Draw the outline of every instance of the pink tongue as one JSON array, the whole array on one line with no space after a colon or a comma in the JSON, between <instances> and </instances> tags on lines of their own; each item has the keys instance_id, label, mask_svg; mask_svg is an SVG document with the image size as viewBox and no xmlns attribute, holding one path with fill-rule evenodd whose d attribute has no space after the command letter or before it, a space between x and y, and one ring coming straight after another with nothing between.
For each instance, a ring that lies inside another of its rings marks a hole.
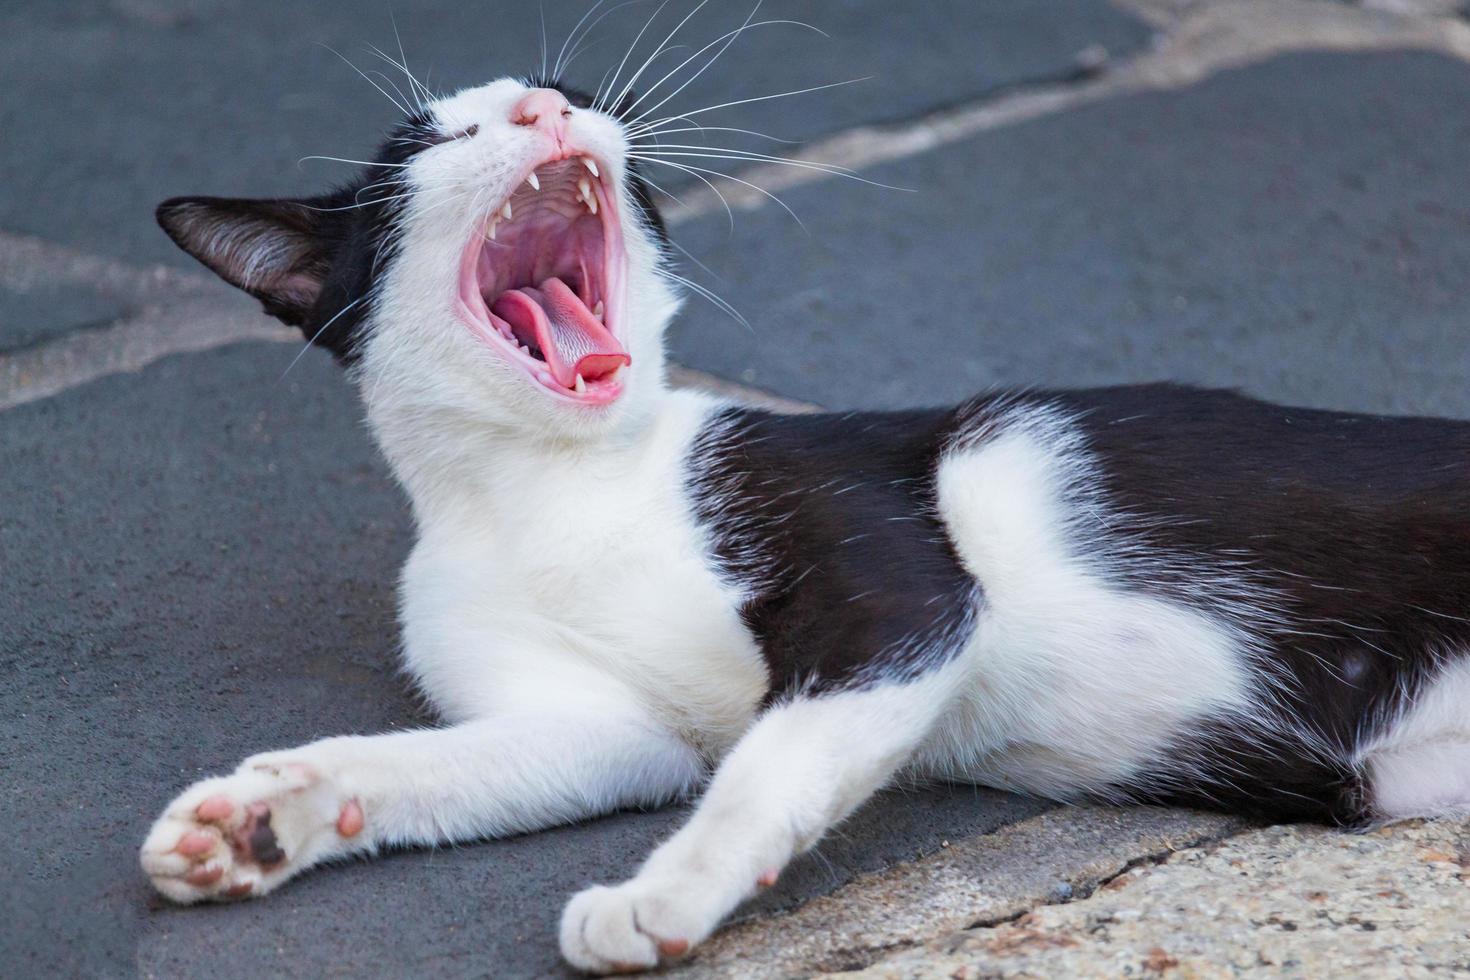
<instances>
[{"instance_id":1,"label":"pink tongue","mask_svg":"<svg viewBox=\"0 0 1470 980\"><path fill-rule=\"evenodd\" d=\"M521 344L532 343L540 349L555 380L564 387L573 388L577 374L589 381L598 379L631 362L631 358L612 335L568 286L558 277L548 277L537 287L524 287L503 292L493 303L492 312L508 323Z\"/></svg>"}]
</instances>

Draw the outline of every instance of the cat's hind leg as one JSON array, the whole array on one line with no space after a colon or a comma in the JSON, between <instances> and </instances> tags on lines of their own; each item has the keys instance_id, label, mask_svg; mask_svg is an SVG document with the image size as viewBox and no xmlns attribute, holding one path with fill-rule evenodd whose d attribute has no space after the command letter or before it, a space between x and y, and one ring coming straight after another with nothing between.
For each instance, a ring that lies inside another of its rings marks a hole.
<instances>
[{"instance_id":1,"label":"cat's hind leg","mask_svg":"<svg viewBox=\"0 0 1470 980\"><path fill-rule=\"evenodd\" d=\"M531 831L630 806L657 806L693 788L704 775L703 761L692 748L662 727L623 706L593 703L527 716L504 715L441 729L334 738L249 758L232 774L196 782L169 805L142 845L141 864L160 893L184 903L263 895L314 864L387 846L447 843Z\"/></svg>"},{"instance_id":2,"label":"cat's hind leg","mask_svg":"<svg viewBox=\"0 0 1470 980\"><path fill-rule=\"evenodd\" d=\"M872 686L797 698L767 710L723 761L691 820L652 854L633 879L613 887L592 887L574 897L563 914L560 939L563 954L574 967L601 974L656 966L661 960L678 957L703 940L738 903L771 882L795 855L802 853L892 777L911 758L951 698L953 665L910 680L881 682Z\"/></svg>"},{"instance_id":3,"label":"cat's hind leg","mask_svg":"<svg viewBox=\"0 0 1470 980\"><path fill-rule=\"evenodd\" d=\"M1424 685L1412 704L1363 753L1360 768L1367 780L1369 814L1383 820L1470 813L1470 657L1461 657Z\"/></svg>"}]
</instances>

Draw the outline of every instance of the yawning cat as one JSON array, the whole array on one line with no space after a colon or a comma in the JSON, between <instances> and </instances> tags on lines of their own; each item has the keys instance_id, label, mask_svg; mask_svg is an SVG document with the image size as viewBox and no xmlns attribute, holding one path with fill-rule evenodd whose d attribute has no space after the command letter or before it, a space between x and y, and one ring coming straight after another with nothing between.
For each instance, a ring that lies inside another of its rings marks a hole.
<instances>
[{"instance_id":1,"label":"yawning cat","mask_svg":"<svg viewBox=\"0 0 1470 980\"><path fill-rule=\"evenodd\" d=\"M594 99L551 80L503 80L423 104L349 187L308 200L171 199L158 220L180 246L343 361L363 395L373 433L411 500L419 534L401 581L404 659L444 728L324 741L249 758L231 774L194 784L167 807L142 848L142 865L160 891L178 902L261 896L321 861L389 846L444 843L520 833L704 791L694 816L629 881L576 894L562 916L561 948L569 963L594 973L648 967L686 954L740 903L896 775L973 782L1054 797L1168 801L1354 824L1470 807L1470 424L1280 408L1228 393L1163 386L985 395L956 408L886 414L778 415L667 387L661 335L677 310L662 223L629 153L658 129L633 97Z\"/></svg>"}]
</instances>

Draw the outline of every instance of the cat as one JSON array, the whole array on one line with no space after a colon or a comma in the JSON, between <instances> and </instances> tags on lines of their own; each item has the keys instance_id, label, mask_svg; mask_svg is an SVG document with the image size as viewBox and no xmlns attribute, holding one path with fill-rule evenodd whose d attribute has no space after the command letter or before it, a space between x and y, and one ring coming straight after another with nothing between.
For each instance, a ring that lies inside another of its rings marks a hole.
<instances>
[{"instance_id":1,"label":"cat","mask_svg":"<svg viewBox=\"0 0 1470 980\"><path fill-rule=\"evenodd\" d=\"M679 307L665 227L630 150L650 132L631 97L598 99L554 81L505 79L423 103L348 187L306 200L170 199L158 219L176 244L342 360L362 395L373 434L411 501L418 535L400 581L404 662L445 727L325 741L249 757L232 773L191 785L165 809L142 846L141 864L158 890L178 903L262 896L319 862L389 848L520 834L628 807L654 807L703 791L692 817L624 883L582 890L565 906L559 940L566 961L592 973L645 969L688 955L734 909L895 776L976 783L1054 798L1166 802L1354 826L1470 807L1470 423L1277 407L1233 393L1160 384L1085 391L988 393L957 407L889 413L778 415L667 386L662 334Z\"/></svg>"}]
</instances>

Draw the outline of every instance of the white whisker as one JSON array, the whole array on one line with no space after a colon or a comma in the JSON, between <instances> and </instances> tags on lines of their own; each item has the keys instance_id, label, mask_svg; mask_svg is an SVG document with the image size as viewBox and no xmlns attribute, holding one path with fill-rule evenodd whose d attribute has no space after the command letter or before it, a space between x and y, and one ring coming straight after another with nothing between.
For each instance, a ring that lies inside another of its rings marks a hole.
<instances>
[{"instance_id":1,"label":"white whisker","mask_svg":"<svg viewBox=\"0 0 1470 980\"><path fill-rule=\"evenodd\" d=\"M670 0L662 0L648 20L635 37L621 60L609 86L608 95L617 84L618 79L626 65L628 59L636 48L642 37ZM592 107L597 110L603 107L601 91L594 100Z\"/></svg>"},{"instance_id":2,"label":"white whisker","mask_svg":"<svg viewBox=\"0 0 1470 980\"><path fill-rule=\"evenodd\" d=\"M751 182L724 172L685 164L676 163L656 157L646 156L630 153L630 157L658 163L688 172L697 172L718 176L746 186L756 191L777 204L786 211L806 233L806 227L799 217L784 201L769 191Z\"/></svg>"},{"instance_id":3,"label":"white whisker","mask_svg":"<svg viewBox=\"0 0 1470 980\"><path fill-rule=\"evenodd\" d=\"M288 373L323 333L329 327L344 314L360 303L366 298L366 294L350 302L330 318L316 331L282 373L278 381L284 379Z\"/></svg>"},{"instance_id":4,"label":"white whisker","mask_svg":"<svg viewBox=\"0 0 1470 980\"><path fill-rule=\"evenodd\" d=\"M730 132L758 137L771 141L795 145L803 141L780 138L762 132L732 127L713 126L707 127L697 125L693 126L669 129L646 131L638 138L646 138L692 132Z\"/></svg>"},{"instance_id":5,"label":"white whisker","mask_svg":"<svg viewBox=\"0 0 1470 980\"><path fill-rule=\"evenodd\" d=\"M642 152L655 154L667 157L702 157L712 159L774 164L813 171L844 178L884 189L913 193L912 189L882 183L862 176L848 168L814 161L805 161L728 148L698 147L709 152L689 152L679 149L676 143L640 148Z\"/></svg>"},{"instance_id":6,"label":"white whisker","mask_svg":"<svg viewBox=\"0 0 1470 980\"><path fill-rule=\"evenodd\" d=\"M741 324L754 335L754 329L747 319L732 305L711 290L689 279L679 275L667 269L660 269L658 273L663 276L683 285L713 304Z\"/></svg>"},{"instance_id":7,"label":"white whisker","mask_svg":"<svg viewBox=\"0 0 1470 980\"><path fill-rule=\"evenodd\" d=\"M857 78L779 93L723 103L694 110L639 126L632 125L642 119L642 116L630 122L628 128L628 135L632 137L663 123L669 119L687 119L693 116L730 107L820 91L870 80L873 76L865 76Z\"/></svg>"},{"instance_id":8,"label":"white whisker","mask_svg":"<svg viewBox=\"0 0 1470 980\"><path fill-rule=\"evenodd\" d=\"M335 55L350 67L398 108L405 116L412 115L411 111L375 82L354 63L335 49L322 43L321 46Z\"/></svg>"},{"instance_id":9,"label":"white whisker","mask_svg":"<svg viewBox=\"0 0 1470 980\"><path fill-rule=\"evenodd\" d=\"M306 161L315 160L329 161L362 166L394 168L408 168L412 163L394 163L360 160L322 155L308 155L297 160L298 166Z\"/></svg>"},{"instance_id":10,"label":"white whisker","mask_svg":"<svg viewBox=\"0 0 1470 980\"><path fill-rule=\"evenodd\" d=\"M628 80L615 97L609 100L609 105L616 106L626 97L637 80L674 37L682 27L706 5L710 0L700 0L670 32L638 70Z\"/></svg>"}]
</instances>

